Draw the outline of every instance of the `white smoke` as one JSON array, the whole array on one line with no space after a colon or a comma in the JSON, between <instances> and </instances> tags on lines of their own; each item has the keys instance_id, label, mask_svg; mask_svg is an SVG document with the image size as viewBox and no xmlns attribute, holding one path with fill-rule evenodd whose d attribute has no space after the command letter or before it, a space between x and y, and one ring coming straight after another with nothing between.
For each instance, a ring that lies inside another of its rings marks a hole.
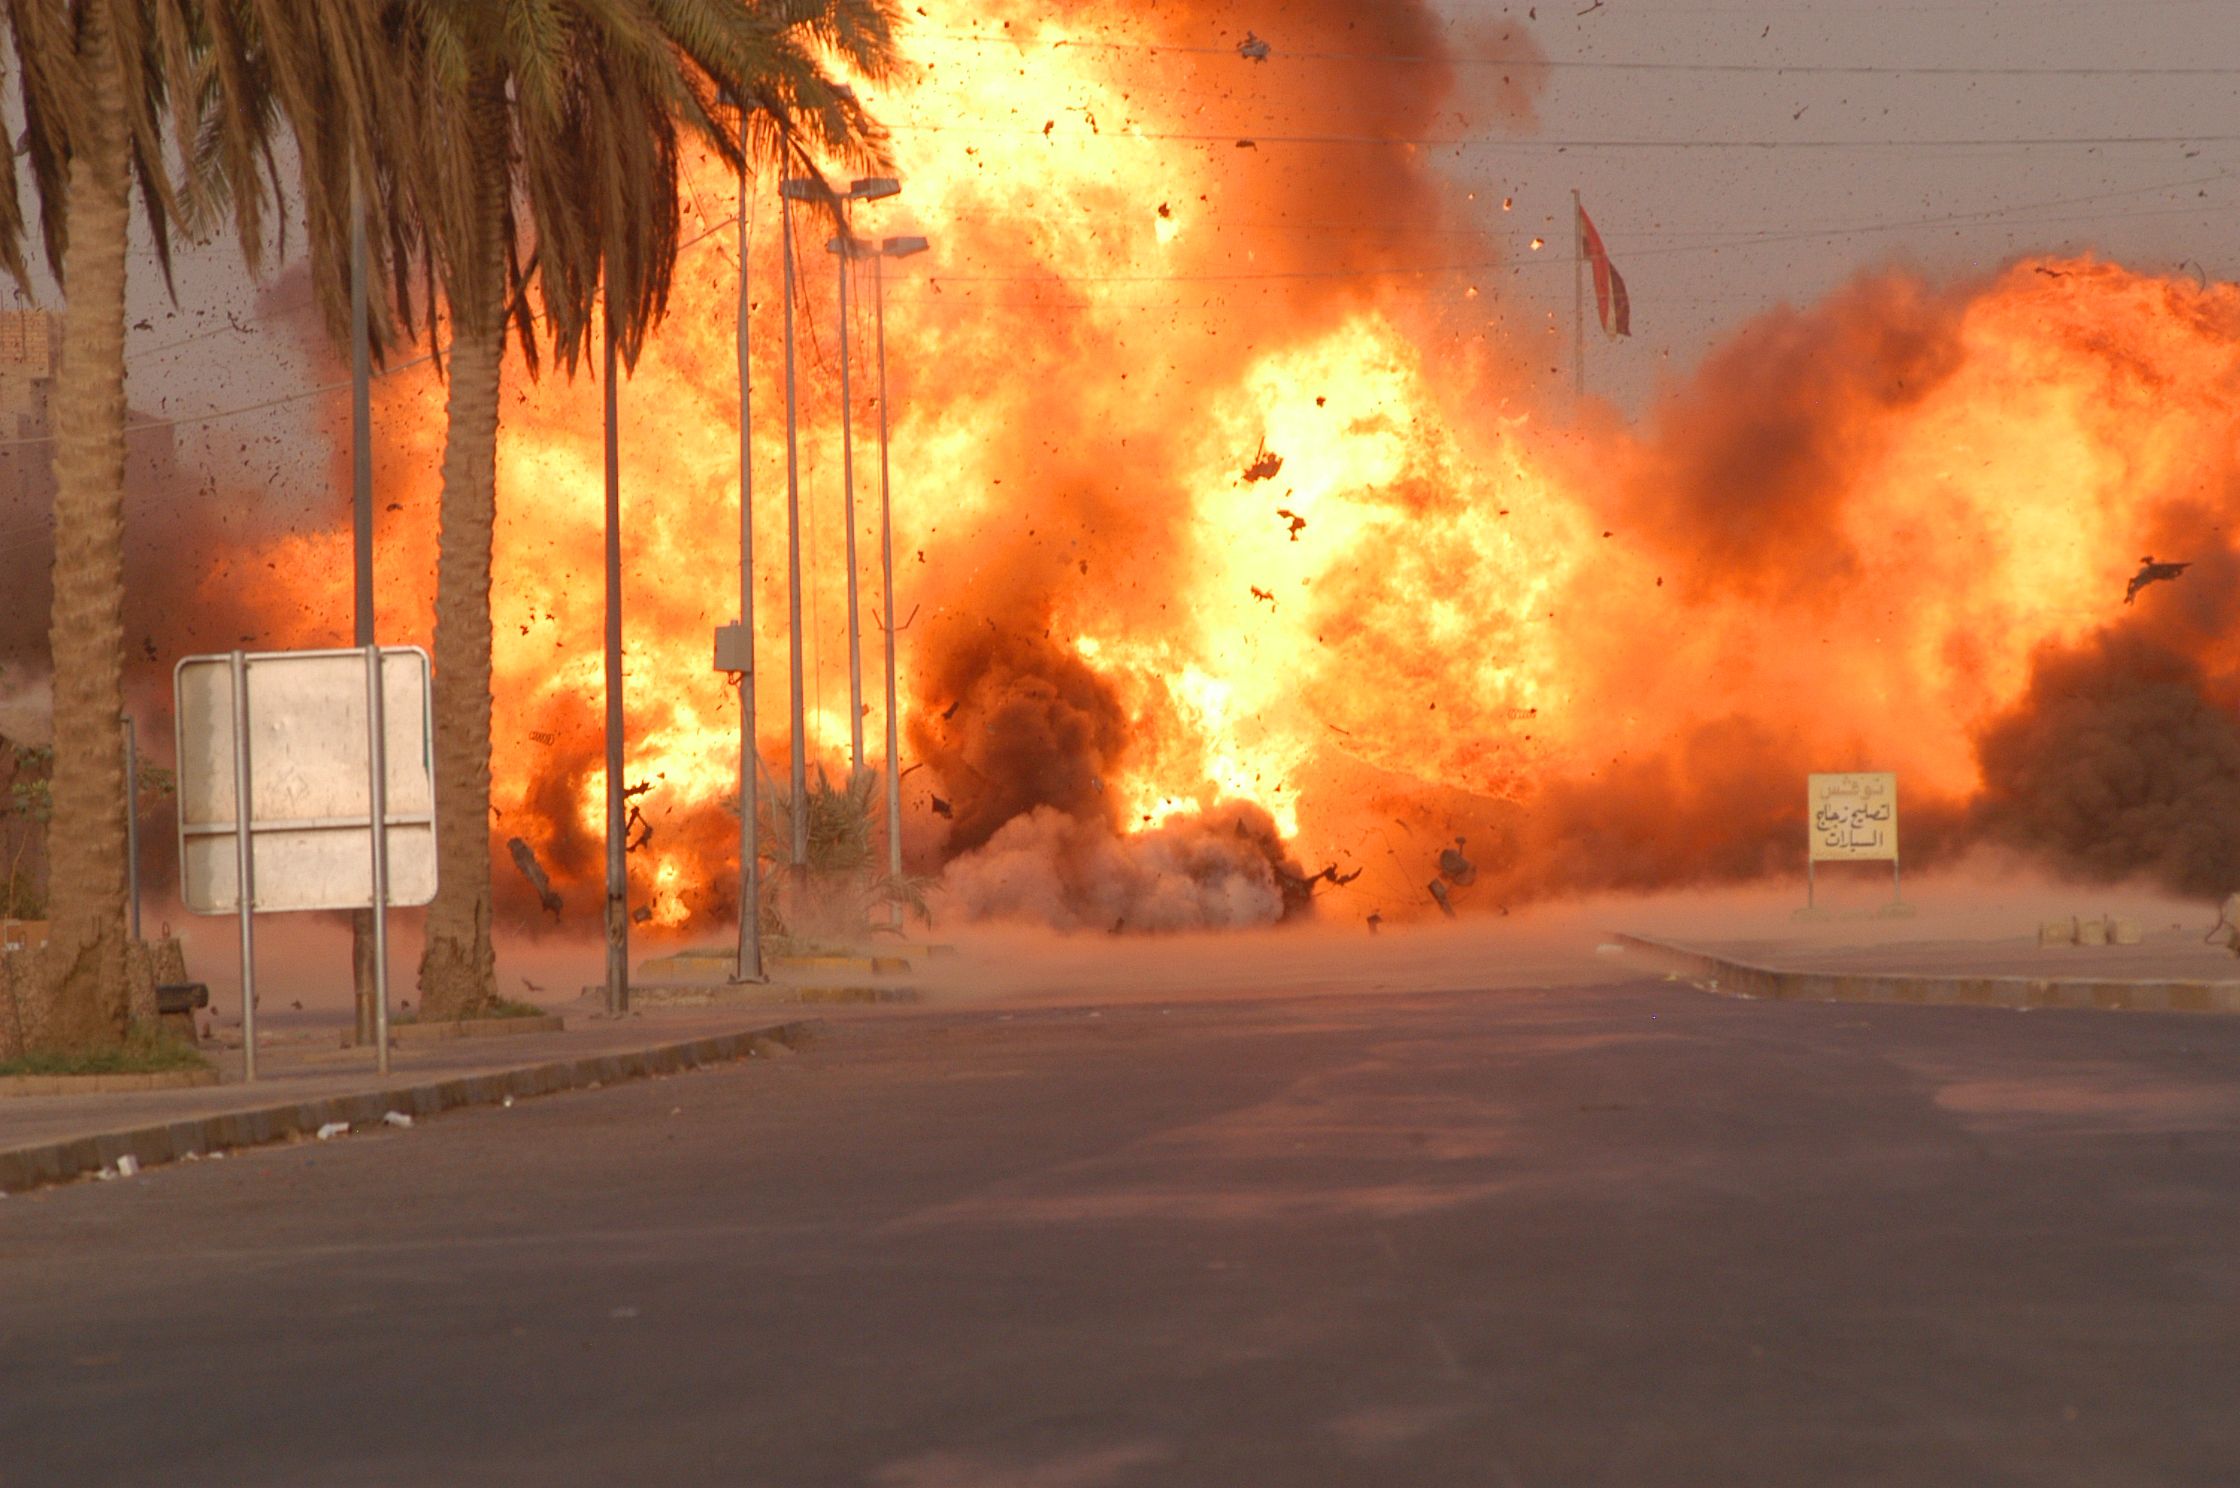
<instances>
[{"instance_id":1,"label":"white smoke","mask_svg":"<svg viewBox=\"0 0 2240 1488\"><path fill-rule=\"evenodd\" d=\"M1083 821L1046 805L1009 821L983 846L951 862L940 879L948 911L968 919L1025 921L1061 930L1156 933L1269 925L1286 916L1286 896L1277 872L1283 849L1263 811L1239 804L1171 821L1122 838L1101 822Z\"/></svg>"}]
</instances>

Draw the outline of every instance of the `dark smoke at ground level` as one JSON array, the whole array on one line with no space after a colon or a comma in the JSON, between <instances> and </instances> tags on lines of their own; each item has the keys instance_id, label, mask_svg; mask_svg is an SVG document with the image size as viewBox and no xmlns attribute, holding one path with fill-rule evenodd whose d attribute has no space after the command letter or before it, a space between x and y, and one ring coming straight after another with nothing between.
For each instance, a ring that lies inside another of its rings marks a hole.
<instances>
[{"instance_id":1,"label":"dark smoke at ground level","mask_svg":"<svg viewBox=\"0 0 2240 1488\"><path fill-rule=\"evenodd\" d=\"M2215 897L2240 887L2240 716L2212 701L2210 683L2199 663L2153 639L2128 631L2102 632L2070 650L2045 649L2036 658L2030 689L2016 709L1992 724L1978 741L1985 788L1975 807L1975 826L1982 836L2072 875L2105 881L2137 877L2187 896Z\"/></svg>"}]
</instances>

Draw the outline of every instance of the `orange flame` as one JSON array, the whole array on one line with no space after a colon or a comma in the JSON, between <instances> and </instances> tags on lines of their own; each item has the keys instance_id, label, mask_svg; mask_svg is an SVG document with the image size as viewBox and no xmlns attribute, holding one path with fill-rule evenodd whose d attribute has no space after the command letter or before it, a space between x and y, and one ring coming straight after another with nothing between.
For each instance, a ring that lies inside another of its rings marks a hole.
<instances>
[{"instance_id":1,"label":"orange flame","mask_svg":"<svg viewBox=\"0 0 2240 1488\"><path fill-rule=\"evenodd\" d=\"M1304 861L1373 870L1342 893L1355 909L1417 907L1439 846L1469 835L1509 892L1778 867L1806 769L1894 768L1912 801L1958 812L1981 787L1974 740L2027 693L2038 647L2076 644L2124 613L2110 601L2146 545L2183 543L2188 515L2230 512L2240 417L2240 296L2084 260L2022 264L1969 289L1938 293L1901 276L1868 277L1811 312L1777 311L1743 330L1637 434L1536 412L1471 282L1419 272L1375 223L1494 230L1509 195L1482 220L1406 146L1297 153L1144 136L1318 127L1408 136L1438 100L1287 86L1237 59L1120 49L1093 6L1061 18L1015 16L1002 44L957 41L949 11L925 22L914 79L872 102L893 123L904 198L857 210L866 235L923 231L936 245L886 281L899 618L877 598L877 388L867 292L852 333L868 739L883 737L877 623L900 618L905 710L935 730L957 699L927 693L931 636L1031 626L1101 677L1128 725L1105 795L1123 831L1241 800L1264 807ZM622 392L630 778L653 783L633 890L659 927L684 928L733 913L738 696L710 666L712 628L737 614L734 188L703 167L686 198L692 232L667 324ZM601 450L595 386L509 376L500 445L494 789L498 834L526 836L562 883L596 881L606 785L598 762ZM839 770L849 746L833 260L808 217L797 218L810 751ZM774 191L759 181L752 215L757 651L764 758L785 753L783 375ZM432 382L398 377L382 393L389 550L410 554L387 600L404 629L425 625L442 413ZM909 841L920 865L945 855L932 795L971 787L918 774L908 782ZM2173 643L2200 657L2235 624L2194 597ZM283 557L317 586L323 538Z\"/></svg>"}]
</instances>

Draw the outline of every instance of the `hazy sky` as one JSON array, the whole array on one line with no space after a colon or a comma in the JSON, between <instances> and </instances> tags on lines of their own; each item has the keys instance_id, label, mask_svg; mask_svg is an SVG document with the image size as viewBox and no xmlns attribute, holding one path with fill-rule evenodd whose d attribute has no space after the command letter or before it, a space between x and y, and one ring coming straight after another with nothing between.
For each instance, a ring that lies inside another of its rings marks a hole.
<instances>
[{"instance_id":1,"label":"hazy sky","mask_svg":"<svg viewBox=\"0 0 2240 1488\"><path fill-rule=\"evenodd\" d=\"M2240 117L2233 84L2240 69L2240 13L2231 0L1890 0L1886 3L1751 3L1735 0L1555 0L1528 23L1552 62L1536 138L1464 151L1461 168L1511 180L1555 258L1568 258L1567 192L1578 187L1632 293L1635 335L1630 344L1589 346L1590 382L1636 410L1662 375L1683 373L1735 322L1783 301L1809 300L1865 266L1898 261L1944 277L1988 270L2021 251L2095 251L2156 270L2194 259L2213 278L2234 273L2231 236L2240 223ZM1538 312L1570 319L1571 271L1564 263L1519 272L1512 281ZM1765 148L1562 148L1551 140L1770 141ZM2030 140L2195 135L2226 137L2150 145L2017 143ZM1505 8L1450 2L1450 16L1481 17ZM2056 74L2062 68L2139 69L2092 75ZM2171 75L2172 68L2222 68L2217 75ZM1982 145L1910 143L1982 139Z\"/></svg>"},{"instance_id":2,"label":"hazy sky","mask_svg":"<svg viewBox=\"0 0 2240 1488\"><path fill-rule=\"evenodd\" d=\"M1515 267L1497 276L1510 324L1546 341L1552 386L1569 381L1569 190L1580 189L1632 291L1635 336L1622 344L1589 341L1590 384L1634 414L1646 407L1661 377L1684 375L1737 322L1784 301L1807 302L1863 267L1898 261L1942 277L1987 271L2018 252L2095 250L2144 268L2173 269L2188 259L2213 278L2234 273L2231 233L2240 225L2240 110L2233 107L2240 37L2233 0L1898 0L1894 3L1748 3L1744 0L1561 0L1527 6L1447 1L1460 55L1491 56L1478 23L1522 16L1551 62L1534 134L1496 133L1489 101L1497 69L1461 66L1454 107L1481 142L1433 153L1459 188L1479 188L1481 207L1513 194L1517 210L1497 221ZM136 407L186 418L296 391L331 370L311 367L223 246L182 255L179 306L170 305L145 255L132 284L131 393ZM303 439L305 404L181 428L182 449L276 486L327 480ZM1235 6L1236 31L1261 30L1284 68L1283 36L1247 3ZM2032 143L2179 136L2173 143ZM1444 245L1424 243L1425 263L1446 262ZM1685 147L1607 146L1596 141L1657 141ZM1411 62L1362 60L1359 67L1415 68Z\"/></svg>"}]
</instances>

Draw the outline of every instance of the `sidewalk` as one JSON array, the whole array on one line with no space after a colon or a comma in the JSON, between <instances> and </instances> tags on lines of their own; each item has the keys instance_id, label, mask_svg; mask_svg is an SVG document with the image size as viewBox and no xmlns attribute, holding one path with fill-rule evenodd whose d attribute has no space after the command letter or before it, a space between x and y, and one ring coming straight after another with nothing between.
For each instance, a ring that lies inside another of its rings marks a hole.
<instances>
[{"instance_id":1,"label":"sidewalk","mask_svg":"<svg viewBox=\"0 0 2240 1488\"><path fill-rule=\"evenodd\" d=\"M790 1052L814 1036L819 1022L770 1007L652 1009L611 1021L583 1003L564 1008L565 1030L394 1047L389 1076L377 1073L371 1048L340 1048L336 1025L303 1022L259 1038L259 1080L243 1084L239 1048L208 1050L223 1083L186 1089L19 1096L0 1099L0 1194L88 1175L130 1156L142 1169L184 1157L310 1135L331 1122L376 1123L392 1111L417 1119L449 1109L667 1074L714 1063Z\"/></svg>"},{"instance_id":2,"label":"sidewalk","mask_svg":"<svg viewBox=\"0 0 2240 1488\"><path fill-rule=\"evenodd\" d=\"M2240 1013L2240 963L2221 948L2202 945L2191 931L2176 930L2150 934L2143 945L2124 947L2041 946L2028 940L1904 942L1871 946L1822 946L1768 941L1718 942L1618 934L1614 940L1638 958L1722 994L1751 998L2132 1011Z\"/></svg>"}]
</instances>

